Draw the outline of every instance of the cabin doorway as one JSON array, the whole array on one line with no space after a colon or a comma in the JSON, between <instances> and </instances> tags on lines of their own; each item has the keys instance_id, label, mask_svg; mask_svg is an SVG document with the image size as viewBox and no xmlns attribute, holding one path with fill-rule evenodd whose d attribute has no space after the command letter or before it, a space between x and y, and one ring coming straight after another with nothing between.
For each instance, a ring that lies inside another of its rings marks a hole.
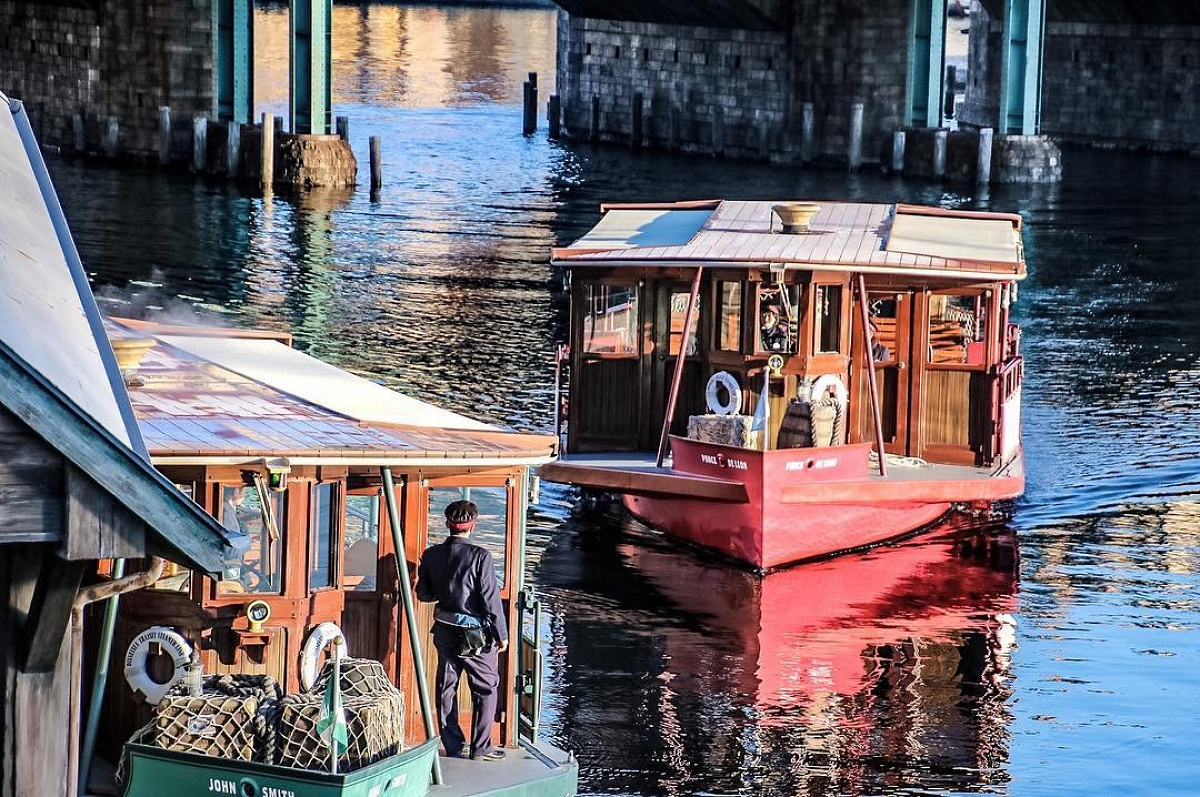
<instances>
[{"instance_id":1,"label":"cabin doorway","mask_svg":"<svg viewBox=\"0 0 1200 797\"><path fill-rule=\"evenodd\" d=\"M704 306L703 289L697 300L690 331L685 337L684 326L691 289L690 283L670 281L657 284L654 291L655 316L653 345L650 353L651 385L648 416L651 421L643 447L650 451L657 448L676 367L683 356L684 370L671 430L671 434L686 435L689 416L705 413L705 389L700 332Z\"/></svg>"},{"instance_id":2,"label":"cabin doorway","mask_svg":"<svg viewBox=\"0 0 1200 797\"><path fill-rule=\"evenodd\" d=\"M425 547L442 543L446 536L444 508L453 501L470 500L477 504L480 515L470 541L483 547L491 553L510 634L510 650L498 657L500 680L497 708L499 714L492 740L498 744L515 736L513 691L503 685L512 683L512 658L515 652L516 624L513 610L514 586L522 581L514 568L519 566L517 538L517 480L501 477L472 476L429 479L422 493L427 530ZM437 653L432 644L433 604L420 604L418 609L428 686L436 710ZM465 674L460 681L458 696L459 723L469 737L471 724L471 698Z\"/></svg>"},{"instance_id":3,"label":"cabin doorway","mask_svg":"<svg viewBox=\"0 0 1200 797\"><path fill-rule=\"evenodd\" d=\"M380 660L395 684L399 682L398 656L399 588L395 552L390 529L387 524L382 488L352 490L347 494L343 558L345 599L343 627L351 654Z\"/></svg>"},{"instance_id":4,"label":"cabin doorway","mask_svg":"<svg viewBox=\"0 0 1200 797\"><path fill-rule=\"evenodd\" d=\"M913 291L868 291L868 306L871 334L874 339L871 343L875 359L876 386L879 393L881 422L885 452L909 457L918 455L910 446L911 430L917 429L916 406L912 394L912 373L920 367L914 333L914 315L919 294ZM875 436L869 384L865 369L866 360L861 323L854 323L855 372L857 417L856 427L861 441L874 441Z\"/></svg>"}]
</instances>

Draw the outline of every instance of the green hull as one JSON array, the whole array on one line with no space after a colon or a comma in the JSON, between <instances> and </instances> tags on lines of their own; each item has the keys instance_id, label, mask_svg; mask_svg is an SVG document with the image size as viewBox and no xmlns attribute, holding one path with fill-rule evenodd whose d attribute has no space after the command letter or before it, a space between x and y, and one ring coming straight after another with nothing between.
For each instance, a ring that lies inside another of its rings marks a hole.
<instances>
[{"instance_id":1,"label":"green hull","mask_svg":"<svg viewBox=\"0 0 1200 797\"><path fill-rule=\"evenodd\" d=\"M436 739L359 770L339 775L169 751L137 744L129 744L130 778L124 797L210 797L214 795L234 795L238 797L422 797L428 794L433 761L437 753Z\"/></svg>"}]
</instances>

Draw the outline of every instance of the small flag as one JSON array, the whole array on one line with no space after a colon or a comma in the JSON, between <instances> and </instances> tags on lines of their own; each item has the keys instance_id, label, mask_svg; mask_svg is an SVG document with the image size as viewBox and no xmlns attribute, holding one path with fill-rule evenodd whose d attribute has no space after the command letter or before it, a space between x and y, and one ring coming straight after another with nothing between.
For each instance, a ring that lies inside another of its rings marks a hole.
<instances>
[{"instance_id":1,"label":"small flag","mask_svg":"<svg viewBox=\"0 0 1200 797\"><path fill-rule=\"evenodd\" d=\"M770 378L769 372L764 368L764 377L763 388L759 396L754 415L752 420L751 431L765 430L768 426L770 413L768 400L770 384L769 380Z\"/></svg>"},{"instance_id":2,"label":"small flag","mask_svg":"<svg viewBox=\"0 0 1200 797\"><path fill-rule=\"evenodd\" d=\"M316 729L329 745L332 752L331 772L337 773L338 760L348 747L348 733L340 686L340 652L336 641L333 648L333 671L326 687L321 718L317 724Z\"/></svg>"}]
</instances>

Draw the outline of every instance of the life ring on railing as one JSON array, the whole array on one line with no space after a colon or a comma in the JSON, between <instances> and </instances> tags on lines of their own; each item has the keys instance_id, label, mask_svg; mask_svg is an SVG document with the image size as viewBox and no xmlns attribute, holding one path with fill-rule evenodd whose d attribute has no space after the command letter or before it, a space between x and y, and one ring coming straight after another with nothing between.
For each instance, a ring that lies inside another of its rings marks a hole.
<instances>
[{"instance_id":1,"label":"life ring on railing","mask_svg":"<svg viewBox=\"0 0 1200 797\"><path fill-rule=\"evenodd\" d=\"M826 374L819 377L812 383L811 394L814 401L820 400L832 388L836 399L844 408L848 402L848 389L838 374Z\"/></svg>"},{"instance_id":2,"label":"life ring on railing","mask_svg":"<svg viewBox=\"0 0 1200 797\"><path fill-rule=\"evenodd\" d=\"M185 666L191 662L193 649L184 637L172 629L160 626L154 626L142 632L131 642L125 657L124 674L128 683L135 692L140 692L150 705L157 705L169 690L183 678ZM166 682L160 683L150 676L147 665L152 643L158 643L160 647L172 660L173 672Z\"/></svg>"},{"instance_id":3,"label":"life ring on railing","mask_svg":"<svg viewBox=\"0 0 1200 797\"><path fill-rule=\"evenodd\" d=\"M708 409L712 412L721 415L729 415L739 412L742 404L742 391L735 377L727 371L721 371L713 374L708 381L706 388L706 401ZM726 391L727 397L725 402L720 401L719 395L722 388Z\"/></svg>"},{"instance_id":4,"label":"life ring on railing","mask_svg":"<svg viewBox=\"0 0 1200 797\"><path fill-rule=\"evenodd\" d=\"M342 637L344 643L335 647L336 653L339 659L349 655L348 647L345 643L343 633L339 626L332 622L322 622L313 629L306 638L300 657L300 683L304 690L310 689L316 681L317 675L317 662L323 650L331 644L333 640Z\"/></svg>"}]
</instances>

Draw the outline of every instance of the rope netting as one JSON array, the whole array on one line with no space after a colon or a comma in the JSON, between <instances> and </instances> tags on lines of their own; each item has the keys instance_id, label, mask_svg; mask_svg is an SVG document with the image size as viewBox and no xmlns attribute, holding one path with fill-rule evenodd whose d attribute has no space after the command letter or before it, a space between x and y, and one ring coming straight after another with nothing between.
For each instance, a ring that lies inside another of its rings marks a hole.
<instances>
[{"instance_id":1,"label":"rope netting","mask_svg":"<svg viewBox=\"0 0 1200 797\"><path fill-rule=\"evenodd\" d=\"M324 771L330 770L330 748L316 727L324 712L324 692L333 671L332 662L327 662L311 690L287 696L272 677L260 675L204 676L200 695L190 695L182 683L173 688L154 709L153 720L134 734L130 741L165 749L237 760ZM382 665L375 660L344 658L341 663L340 680L349 741L347 749L339 759L339 772L350 772L403 750L404 703L402 694L392 685ZM117 774L118 785L123 783L127 774L127 756L123 750Z\"/></svg>"}]
</instances>

